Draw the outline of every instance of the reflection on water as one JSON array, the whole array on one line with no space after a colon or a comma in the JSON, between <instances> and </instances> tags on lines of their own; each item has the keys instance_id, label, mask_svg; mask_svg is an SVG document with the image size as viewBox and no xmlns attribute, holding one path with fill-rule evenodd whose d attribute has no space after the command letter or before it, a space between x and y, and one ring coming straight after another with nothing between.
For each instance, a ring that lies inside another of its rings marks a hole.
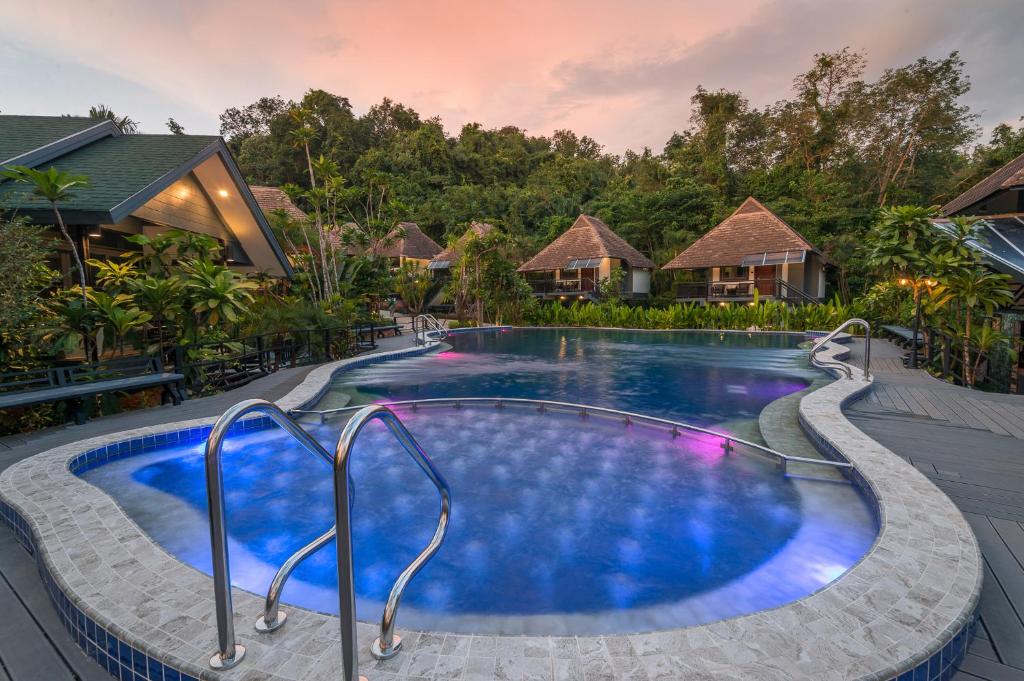
<instances>
[{"instance_id":1,"label":"reflection on water","mask_svg":"<svg viewBox=\"0 0 1024 681\"><path fill-rule=\"evenodd\" d=\"M845 571L869 548L876 530L869 509L852 486L787 479L766 461L736 454L726 456L715 438L690 433L674 439L664 430L604 418L546 413L523 407L401 410L399 414L445 475L454 491L450 533L440 552L414 580L403 601L401 625L480 633L591 633L635 631L705 622L786 603L813 591ZM539 397L609 406L711 425L751 422L766 402L805 386L814 377L793 337L771 337L543 331L454 336L452 352L378 365L342 375L335 388L361 400L451 396ZM282 560L333 523L329 468L274 429L229 438L224 460L233 582L254 591L263 591ZM398 572L427 544L436 524L438 501L433 487L378 423L371 423L353 455L356 584L361 618L374 620ZM84 477L108 491L148 533L181 559L208 572L210 563L201 446L163 449L91 469ZM284 601L332 613L337 610L335 549L333 543L301 565L284 593ZM329 450L337 440L341 423L307 426Z\"/></svg>"},{"instance_id":2,"label":"reflection on water","mask_svg":"<svg viewBox=\"0 0 1024 681\"><path fill-rule=\"evenodd\" d=\"M339 375L332 390L350 395L354 404L431 397L522 397L591 404L669 418L706 426L734 420L755 419L766 404L777 398L804 388L820 374L808 367L805 350L798 349L802 336L783 334L600 331L583 329L575 330L514 330L503 332L455 334L448 338L453 350L364 368Z\"/></svg>"}]
</instances>

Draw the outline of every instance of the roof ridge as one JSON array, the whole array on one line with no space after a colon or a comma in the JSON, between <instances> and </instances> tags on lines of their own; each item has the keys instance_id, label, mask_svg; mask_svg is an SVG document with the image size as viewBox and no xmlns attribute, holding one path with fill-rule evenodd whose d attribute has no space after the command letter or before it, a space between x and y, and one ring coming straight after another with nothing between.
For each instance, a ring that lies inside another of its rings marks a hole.
<instances>
[{"instance_id":1,"label":"roof ridge","mask_svg":"<svg viewBox=\"0 0 1024 681\"><path fill-rule=\"evenodd\" d=\"M693 258L708 260L709 254L701 252L700 246L717 237L728 240L731 236L730 231L741 228L739 221L751 216L761 215L763 219L768 219L767 223L746 225L746 229L758 227L756 231L763 234L772 232L765 231L765 227L779 229L800 244L804 249L820 254L819 250L807 239L778 215L752 196L749 196L728 216L680 252L665 265L663 269L688 268L680 263L688 253ZM738 248L738 243L733 243L729 253L734 255ZM742 210L751 206L757 210ZM723 257L726 255L720 252L716 257ZM722 262L721 265L728 265L730 262Z\"/></svg>"},{"instance_id":2,"label":"roof ridge","mask_svg":"<svg viewBox=\"0 0 1024 681\"><path fill-rule=\"evenodd\" d=\"M949 201L940 208L940 215L946 216L969 207L979 202L1000 190L1007 188L1003 186L1004 182L1024 168L1024 152L993 171L978 181ZM985 188L989 184L993 185L990 190L977 196L970 196L978 189Z\"/></svg>"}]
</instances>

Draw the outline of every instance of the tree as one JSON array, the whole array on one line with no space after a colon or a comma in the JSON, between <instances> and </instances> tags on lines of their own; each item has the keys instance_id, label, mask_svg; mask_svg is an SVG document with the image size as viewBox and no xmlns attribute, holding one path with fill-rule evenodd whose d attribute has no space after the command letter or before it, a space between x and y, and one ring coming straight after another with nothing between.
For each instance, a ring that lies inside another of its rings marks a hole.
<instances>
[{"instance_id":1,"label":"tree","mask_svg":"<svg viewBox=\"0 0 1024 681\"><path fill-rule=\"evenodd\" d=\"M0 170L0 176L32 187L32 194L49 202L59 229L68 245L78 272L83 306L88 307L86 275L77 246L68 231L59 208L58 204L71 198L75 189L88 186L88 177L81 175L74 175L57 169L51 166L47 171L36 170L25 166L12 166L4 170Z\"/></svg>"},{"instance_id":2,"label":"tree","mask_svg":"<svg viewBox=\"0 0 1024 681\"><path fill-rule=\"evenodd\" d=\"M434 285L434 280L429 271L412 262L405 262L395 274L394 279L395 289L410 311L414 316L421 314L427 302L427 298Z\"/></svg>"},{"instance_id":3,"label":"tree","mask_svg":"<svg viewBox=\"0 0 1024 681\"><path fill-rule=\"evenodd\" d=\"M982 266L974 266L950 275L937 286L935 296L938 304L959 303L963 311L962 344L962 378L965 385L974 386L976 364L971 363L970 348L976 332L971 327L976 310L983 310L989 317L997 307L1011 303L1013 296L1009 284L1011 280L1007 275L996 273Z\"/></svg>"},{"instance_id":4,"label":"tree","mask_svg":"<svg viewBox=\"0 0 1024 681\"><path fill-rule=\"evenodd\" d=\"M909 66L886 69L878 81L868 86L858 103L860 107L860 126L857 132L864 161L870 169L869 179L877 191L877 205L885 206L894 190L903 190L914 176L918 162L929 155L951 154L976 136L973 122L976 116L957 100L969 90L969 81L963 73L964 63L956 51L944 59L932 60L922 57Z\"/></svg>"},{"instance_id":5,"label":"tree","mask_svg":"<svg viewBox=\"0 0 1024 681\"><path fill-rule=\"evenodd\" d=\"M47 267L47 260L54 246L53 240L46 237L38 227L31 225L23 218L8 219L0 214L0 319L4 320L0 328L0 372L12 371L15 367L23 367L32 361L34 344L30 342L30 334L33 327L38 325L43 314L39 304L40 296L56 279L58 274Z\"/></svg>"},{"instance_id":6,"label":"tree","mask_svg":"<svg viewBox=\"0 0 1024 681\"><path fill-rule=\"evenodd\" d=\"M100 104L89 108L88 117L99 120L107 120L112 121L119 130L124 134L137 134L139 131L139 123L127 116L118 116L104 104Z\"/></svg>"},{"instance_id":7,"label":"tree","mask_svg":"<svg viewBox=\"0 0 1024 681\"><path fill-rule=\"evenodd\" d=\"M179 123L172 117L169 117L166 123L166 125L171 133L175 135L181 135L185 134L185 130L183 126Z\"/></svg>"}]
</instances>

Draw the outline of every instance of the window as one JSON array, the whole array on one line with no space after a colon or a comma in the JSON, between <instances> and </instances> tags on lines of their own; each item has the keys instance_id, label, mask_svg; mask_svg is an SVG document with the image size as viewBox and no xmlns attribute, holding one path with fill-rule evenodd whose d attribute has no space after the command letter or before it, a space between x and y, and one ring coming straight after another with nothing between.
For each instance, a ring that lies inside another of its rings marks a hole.
<instances>
[{"instance_id":1,"label":"window","mask_svg":"<svg viewBox=\"0 0 1024 681\"><path fill-rule=\"evenodd\" d=\"M749 268L741 266L729 266L720 268L720 280L749 280Z\"/></svg>"}]
</instances>

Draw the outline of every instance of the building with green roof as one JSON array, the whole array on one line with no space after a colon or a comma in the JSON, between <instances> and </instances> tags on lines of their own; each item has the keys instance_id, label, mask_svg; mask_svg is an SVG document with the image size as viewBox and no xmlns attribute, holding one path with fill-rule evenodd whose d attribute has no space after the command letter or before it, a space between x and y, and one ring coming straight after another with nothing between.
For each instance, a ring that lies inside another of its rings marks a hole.
<instances>
[{"instance_id":1,"label":"building with green roof","mask_svg":"<svg viewBox=\"0 0 1024 681\"><path fill-rule=\"evenodd\" d=\"M25 166L41 169L53 168L89 178L89 186L74 189L72 197L58 205L85 257L108 258L139 248L124 239L133 234L153 235L172 228L210 235L222 242L227 261L235 269L284 277L292 275L290 264L222 138L218 136L123 134L111 121L74 117L0 115L0 167ZM39 224L52 225L53 215L48 203L32 194L29 186L0 178L0 213L26 216ZM69 273L71 257L67 246L57 241L62 270Z\"/></svg>"}]
</instances>

